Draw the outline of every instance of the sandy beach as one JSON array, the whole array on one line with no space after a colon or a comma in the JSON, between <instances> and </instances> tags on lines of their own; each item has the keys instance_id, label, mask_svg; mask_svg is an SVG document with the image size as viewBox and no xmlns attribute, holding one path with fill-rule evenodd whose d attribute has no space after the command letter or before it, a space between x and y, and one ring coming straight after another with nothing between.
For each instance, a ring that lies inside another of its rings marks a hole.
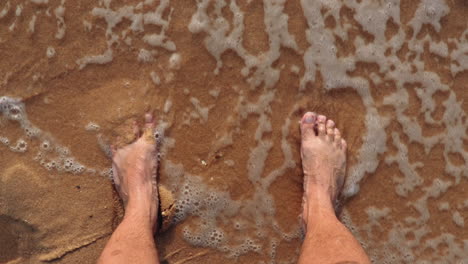
<instances>
[{"instance_id":1,"label":"sandy beach","mask_svg":"<svg viewBox=\"0 0 468 264\"><path fill-rule=\"evenodd\" d=\"M348 171L339 218L359 240L374 263L467 263L468 177L468 2L461 0L382 1L372 0L339 1L231 0L131 0L127 1L107 0L2 0L0 4L0 263L95 263L110 236L123 217L123 208L111 179L109 145L119 138L132 142L128 132L133 120L142 123L144 114L151 111L156 117L161 138L160 184L168 188L176 199L177 211L171 228L156 237L162 263L296 263L303 234L299 219L303 186L298 121L305 112L312 111L326 115L334 120L348 143Z\"/></svg>"}]
</instances>

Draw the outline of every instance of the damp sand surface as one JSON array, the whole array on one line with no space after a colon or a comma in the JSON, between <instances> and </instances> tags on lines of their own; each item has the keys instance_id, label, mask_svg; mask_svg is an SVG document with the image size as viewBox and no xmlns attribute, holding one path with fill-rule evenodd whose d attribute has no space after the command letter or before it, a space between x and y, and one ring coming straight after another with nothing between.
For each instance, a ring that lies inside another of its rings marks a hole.
<instances>
[{"instance_id":1,"label":"damp sand surface","mask_svg":"<svg viewBox=\"0 0 468 264\"><path fill-rule=\"evenodd\" d=\"M350 1L345 4L332 1L178 1L77 1L53 0L45 1L7 0L0 5L0 107L0 167L0 245L0 263L94 263L123 215L123 209L109 177L108 143L126 134L134 119L141 123L144 112L152 111L159 120L158 130L162 139L160 181L177 200L171 228L157 236L159 254L169 263L296 263L301 243L299 216L302 192L302 177L299 150L300 139L298 121L304 112L313 111L327 115L334 120L348 143L348 178L344 193L347 199L340 217L363 245L375 263L465 263L468 234L465 227L468 205L466 198L468 149L467 93L468 7L464 1Z\"/></svg>"}]
</instances>

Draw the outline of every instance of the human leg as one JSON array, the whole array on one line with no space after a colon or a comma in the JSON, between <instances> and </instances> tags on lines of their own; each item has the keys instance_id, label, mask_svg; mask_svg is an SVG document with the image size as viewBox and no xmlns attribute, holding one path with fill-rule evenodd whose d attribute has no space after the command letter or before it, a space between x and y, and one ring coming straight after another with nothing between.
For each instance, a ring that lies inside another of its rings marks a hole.
<instances>
[{"instance_id":1,"label":"human leg","mask_svg":"<svg viewBox=\"0 0 468 264\"><path fill-rule=\"evenodd\" d=\"M301 121L301 134L302 138L301 149L302 162L304 173L303 218L306 233L299 260L300 264L313 263L370 263L369 259L363 249L347 228L337 219L333 205L343 185L346 167L346 142L341 137L340 131L336 128L334 122L323 116L308 112L303 117Z\"/></svg>"},{"instance_id":2,"label":"human leg","mask_svg":"<svg viewBox=\"0 0 468 264\"><path fill-rule=\"evenodd\" d=\"M116 187L125 205L125 215L123 220L114 232L103 251L97 263L104 264L110 263L115 264L123 263L127 264L136 263L159 263L157 250L153 235L156 230L158 203L158 195L156 182L157 160L157 147L153 135L154 125L154 121L151 115L147 114L145 117L145 125L143 135L134 143L118 150L113 150L113 170ZM139 136L139 130L135 125L135 133Z\"/></svg>"}]
</instances>

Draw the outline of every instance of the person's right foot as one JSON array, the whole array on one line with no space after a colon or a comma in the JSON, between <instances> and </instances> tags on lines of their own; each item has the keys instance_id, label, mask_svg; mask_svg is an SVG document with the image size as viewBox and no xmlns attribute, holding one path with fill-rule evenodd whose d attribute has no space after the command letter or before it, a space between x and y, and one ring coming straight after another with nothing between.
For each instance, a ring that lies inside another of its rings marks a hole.
<instances>
[{"instance_id":1,"label":"person's right foot","mask_svg":"<svg viewBox=\"0 0 468 264\"><path fill-rule=\"evenodd\" d=\"M300 126L301 128L301 154L304 177L303 212L302 216L305 226L307 226L308 215L315 213L310 211L311 205L325 208L332 207L332 210L337 197L343 186L345 176L346 164L346 142L341 137L340 131L335 127L335 123L331 120L322 115L317 115L311 112L307 112L302 118Z\"/></svg>"}]
</instances>

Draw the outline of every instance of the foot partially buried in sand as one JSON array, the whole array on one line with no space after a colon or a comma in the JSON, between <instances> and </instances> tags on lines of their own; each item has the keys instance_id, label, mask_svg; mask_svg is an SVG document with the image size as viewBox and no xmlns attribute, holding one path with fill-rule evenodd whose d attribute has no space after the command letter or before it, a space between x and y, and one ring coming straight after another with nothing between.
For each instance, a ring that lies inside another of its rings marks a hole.
<instances>
[{"instance_id":1,"label":"foot partially buried in sand","mask_svg":"<svg viewBox=\"0 0 468 264\"><path fill-rule=\"evenodd\" d=\"M303 117L300 124L301 130L301 154L304 177L303 211L302 215L305 227L310 214L317 213L312 211L316 208L327 208L333 206L343 186L346 167L346 150L347 146L345 140L341 138L341 133L335 126L334 122L322 115L317 115L311 112L307 112Z\"/></svg>"},{"instance_id":2,"label":"foot partially buried in sand","mask_svg":"<svg viewBox=\"0 0 468 264\"><path fill-rule=\"evenodd\" d=\"M141 131L138 125L134 123L133 131L137 140L131 144L119 149L112 148L113 158L113 177L116 188L125 205L126 216L136 216L147 220L155 232L158 214L158 198L157 181L156 177L158 164L157 155L158 151L156 141L154 137L155 122L151 114L145 114L145 123Z\"/></svg>"}]
</instances>

